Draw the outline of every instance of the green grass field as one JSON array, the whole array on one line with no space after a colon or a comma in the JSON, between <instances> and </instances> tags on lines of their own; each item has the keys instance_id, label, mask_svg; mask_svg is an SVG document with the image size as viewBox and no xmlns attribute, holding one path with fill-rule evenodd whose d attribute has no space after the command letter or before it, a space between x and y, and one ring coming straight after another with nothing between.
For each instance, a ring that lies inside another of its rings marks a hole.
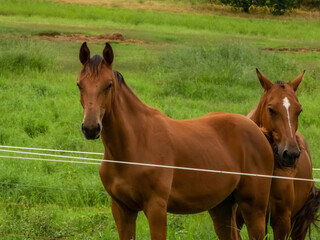
<instances>
[{"instance_id":1,"label":"green grass field","mask_svg":"<svg viewBox=\"0 0 320 240\"><path fill-rule=\"evenodd\" d=\"M305 69L305 77L297 92L303 110L299 124L299 131L304 134L310 146L314 167L320 168L320 151L319 146L320 132L319 109L320 95L319 79L320 67L320 53L312 50L319 48L320 20L297 18L255 18L198 13L172 13L164 11L140 10L115 7L111 8L94 5L65 4L41 0L0 0L0 145L6 145L84 151L103 152L102 140L86 141L80 129L83 116L75 80L82 66L77 58L82 41L63 41L56 38L46 39L38 35L43 33L96 35L119 32L129 39L139 40L143 43L111 43L115 53L114 69L120 71L128 84L142 101L175 119L184 119L201 116L209 112L220 111L246 114L257 105L262 92L255 70L256 67L273 81L279 80L288 81L292 80ZM98 175L98 166L8 159L0 159L0 239L26 239L15 235L25 235L69 239L117 239L117 233L110 209L110 200L103 188ZM210 218L207 213L192 215L168 215L168 239L217 239ZM140 213L137 225L137 239L150 239L148 225L144 215ZM103 43L88 42L92 54L102 54ZM283 51L268 51L264 48L305 48L305 52ZM320 234L314 231L311 239L319 238ZM245 230L242 238L248 239ZM314 177L319 177L320 173L314 172Z\"/></svg>"}]
</instances>

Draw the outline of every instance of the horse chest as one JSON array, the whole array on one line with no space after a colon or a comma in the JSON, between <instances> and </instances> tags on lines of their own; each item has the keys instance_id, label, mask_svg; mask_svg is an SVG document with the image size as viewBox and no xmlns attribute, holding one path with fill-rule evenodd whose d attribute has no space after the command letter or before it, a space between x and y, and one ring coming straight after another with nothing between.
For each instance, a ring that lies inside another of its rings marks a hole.
<instances>
[{"instance_id":1,"label":"horse chest","mask_svg":"<svg viewBox=\"0 0 320 240\"><path fill-rule=\"evenodd\" d=\"M120 171L111 167L106 168L100 168L100 177L103 184L106 190L111 197L123 203L132 209L141 210L142 195L141 192L143 188L136 180L138 175L136 173L134 177L132 173L125 171Z\"/></svg>"}]
</instances>

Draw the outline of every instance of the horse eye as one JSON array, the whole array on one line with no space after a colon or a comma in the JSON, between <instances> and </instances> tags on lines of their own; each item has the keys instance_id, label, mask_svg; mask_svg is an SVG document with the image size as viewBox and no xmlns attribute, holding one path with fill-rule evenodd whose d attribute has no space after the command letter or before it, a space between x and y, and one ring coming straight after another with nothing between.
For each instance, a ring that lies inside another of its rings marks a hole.
<instances>
[{"instance_id":1,"label":"horse eye","mask_svg":"<svg viewBox=\"0 0 320 240\"><path fill-rule=\"evenodd\" d=\"M113 82L109 83L106 89L107 90L109 90L112 86L113 84L111 83Z\"/></svg>"},{"instance_id":2,"label":"horse eye","mask_svg":"<svg viewBox=\"0 0 320 240\"><path fill-rule=\"evenodd\" d=\"M270 107L268 107L268 110L271 115L275 115L276 114L275 110L274 110Z\"/></svg>"},{"instance_id":3,"label":"horse eye","mask_svg":"<svg viewBox=\"0 0 320 240\"><path fill-rule=\"evenodd\" d=\"M303 109L301 109L298 111L298 115L302 114L300 113L303 112Z\"/></svg>"},{"instance_id":4,"label":"horse eye","mask_svg":"<svg viewBox=\"0 0 320 240\"><path fill-rule=\"evenodd\" d=\"M77 87L78 87L80 91L82 89L80 85L78 84L80 83L77 83Z\"/></svg>"}]
</instances>

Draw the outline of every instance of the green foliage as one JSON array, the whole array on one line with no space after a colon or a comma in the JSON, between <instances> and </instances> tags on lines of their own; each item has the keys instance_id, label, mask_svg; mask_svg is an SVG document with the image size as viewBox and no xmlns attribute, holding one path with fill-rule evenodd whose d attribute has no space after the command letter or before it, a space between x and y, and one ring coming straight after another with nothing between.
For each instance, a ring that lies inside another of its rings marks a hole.
<instances>
[{"instance_id":1,"label":"green foliage","mask_svg":"<svg viewBox=\"0 0 320 240\"><path fill-rule=\"evenodd\" d=\"M284 11L290 10L295 7L296 0L267 0L266 2L266 6L270 7L272 9L272 13L275 15L282 15L286 12Z\"/></svg>"},{"instance_id":2,"label":"green foliage","mask_svg":"<svg viewBox=\"0 0 320 240\"><path fill-rule=\"evenodd\" d=\"M244 12L249 13L249 9L253 4L253 0L221 0L222 3L226 5L230 5L237 8L242 8Z\"/></svg>"},{"instance_id":3,"label":"green foliage","mask_svg":"<svg viewBox=\"0 0 320 240\"><path fill-rule=\"evenodd\" d=\"M296 0L221 0L222 4L230 5L237 8L242 8L244 12L250 13L249 12L250 6L266 7L270 8L273 14L276 15L283 15L286 11L290 10L295 7Z\"/></svg>"},{"instance_id":4,"label":"green foliage","mask_svg":"<svg viewBox=\"0 0 320 240\"><path fill-rule=\"evenodd\" d=\"M306 7L312 9L320 9L320 0L296 0L296 6L299 7Z\"/></svg>"}]
</instances>

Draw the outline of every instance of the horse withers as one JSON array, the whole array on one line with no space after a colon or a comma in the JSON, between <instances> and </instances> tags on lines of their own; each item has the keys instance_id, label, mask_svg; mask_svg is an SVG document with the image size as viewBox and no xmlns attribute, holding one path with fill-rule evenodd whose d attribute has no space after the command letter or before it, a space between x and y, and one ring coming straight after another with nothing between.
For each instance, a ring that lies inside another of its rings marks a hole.
<instances>
[{"instance_id":1,"label":"horse withers","mask_svg":"<svg viewBox=\"0 0 320 240\"><path fill-rule=\"evenodd\" d=\"M114 72L112 68L113 50L107 42L102 57L96 55L90 58L90 51L85 42L81 47L79 57L83 67L77 79L84 116L82 131L87 139L95 139L101 136L105 149L104 158L131 163L143 163L181 167L273 175L273 152L264 135L252 121L238 114L212 113L199 118L187 120L174 120L142 103L130 89L119 72ZM111 208L121 240L135 238L137 212L144 211L149 224L151 239L166 239L167 213L188 214L209 211L217 234L220 239L238 239L235 217L236 205L243 214L250 239L263 239L265 235L265 220L271 184L271 178L258 178L253 176L243 175L214 173L148 166L102 162L100 168L100 177L106 190L111 197Z\"/></svg>"},{"instance_id":2,"label":"horse withers","mask_svg":"<svg viewBox=\"0 0 320 240\"><path fill-rule=\"evenodd\" d=\"M298 127L298 118L303 109L295 93L303 78L304 72L299 75L296 79L289 83L285 83L281 81L273 83L257 69L256 72L264 92L256 109L252 110L247 117L251 119L260 127L264 129L274 152L275 166L274 175L297 178L312 179L312 166L310 152L306 141L302 135L297 131ZM271 188L269 208L271 216L270 221L274 231L274 239L281 240L288 238L289 236L294 240L298 240L305 239L307 231L311 229L311 224L317 220L317 213L320 203L320 191L315 186L312 181L273 179ZM242 224L241 218L238 213L238 224L240 228Z\"/></svg>"}]
</instances>

